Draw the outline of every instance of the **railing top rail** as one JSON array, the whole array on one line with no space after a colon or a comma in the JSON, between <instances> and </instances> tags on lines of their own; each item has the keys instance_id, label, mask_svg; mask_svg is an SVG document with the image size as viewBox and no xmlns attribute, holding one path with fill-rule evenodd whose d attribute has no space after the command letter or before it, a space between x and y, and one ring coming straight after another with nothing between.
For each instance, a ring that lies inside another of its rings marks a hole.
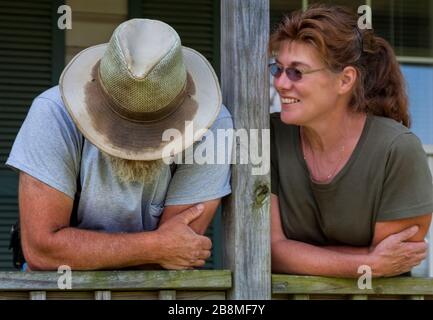
<instances>
[{"instance_id":1,"label":"railing top rail","mask_svg":"<svg viewBox=\"0 0 433 320\"><path fill-rule=\"evenodd\" d=\"M91 290L160 290L164 289L181 290L225 290L231 288L232 284L231 272L228 270L187 270L183 271L72 271L72 290L78 290L82 291ZM59 290L58 284L59 278L65 273L49 272L0 272L0 291L18 291Z\"/></svg>"},{"instance_id":2,"label":"railing top rail","mask_svg":"<svg viewBox=\"0 0 433 320\"><path fill-rule=\"evenodd\" d=\"M358 279L336 278L327 277L305 276L284 275L274 274L272 277L272 288L273 294L343 294L354 295L358 294L365 295L433 295L433 278L402 277L384 278L373 278L372 281L371 289L362 289L358 287Z\"/></svg>"}]
</instances>

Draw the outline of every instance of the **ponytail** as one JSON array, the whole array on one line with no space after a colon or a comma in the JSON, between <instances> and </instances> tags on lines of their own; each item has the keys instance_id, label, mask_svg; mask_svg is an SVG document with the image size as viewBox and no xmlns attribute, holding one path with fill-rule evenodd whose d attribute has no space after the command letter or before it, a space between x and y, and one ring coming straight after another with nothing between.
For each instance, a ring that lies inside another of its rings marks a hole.
<instances>
[{"instance_id":1,"label":"ponytail","mask_svg":"<svg viewBox=\"0 0 433 320\"><path fill-rule=\"evenodd\" d=\"M364 94L364 111L380 116L391 118L401 123L407 127L410 127L410 118L408 110L408 101L406 93L404 79L400 70L400 67L392 48L384 38L371 35L371 41L364 50L360 60L360 68L364 70L361 84L363 88Z\"/></svg>"}]
</instances>

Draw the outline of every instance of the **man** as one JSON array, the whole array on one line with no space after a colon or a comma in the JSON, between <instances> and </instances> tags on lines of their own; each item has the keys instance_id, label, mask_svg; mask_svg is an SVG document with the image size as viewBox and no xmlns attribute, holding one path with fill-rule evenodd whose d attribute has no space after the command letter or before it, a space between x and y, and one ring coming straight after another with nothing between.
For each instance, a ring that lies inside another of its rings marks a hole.
<instances>
[{"instance_id":1,"label":"man","mask_svg":"<svg viewBox=\"0 0 433 320\"><path fill-rule=\"evenodd\" d=\"M216 76L206 59L194 50L182 46L178 35L169 25L156 20L134 19L123 23L114 31L109 43L91 47L79 53L64 70L58 86L47 90L35 99L15 141L7 165L20 171L19 192L20 217L23 249L29 270L52 270L63 264L81 270L112 269L138 267L149 264L156 264L169 269L184 269L202 266L210 255L211 241L203 235L220 202L220 198L230 193L230 164L178 164L175 168L162 161L168 149L172 155L184 153L202 143L203 134L208 135L219 129L233 128L231 118L226 108L221 105L221 95ZM174 129L181 133L179 137L166 141L162 138L165 131Z\"/></svg>"}]
</instances>

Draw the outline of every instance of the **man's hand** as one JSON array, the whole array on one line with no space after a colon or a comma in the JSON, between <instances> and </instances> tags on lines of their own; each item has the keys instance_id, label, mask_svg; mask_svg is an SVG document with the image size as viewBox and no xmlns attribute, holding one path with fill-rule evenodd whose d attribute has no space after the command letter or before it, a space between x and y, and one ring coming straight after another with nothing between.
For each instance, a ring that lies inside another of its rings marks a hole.
<instances>
[{"instance_id":1,"label":"man's hand","mask_svg":"<svg viewBox=\"0 0 433 320\"><path fill-rule=\"evenodd\" d=\"M211 254L210 250L212 246L211 240L204 236L196 234L189 225L201 215L204 209L203 204L199 204L184 211L168 220L158 228L155 232L161 244L159 253L160 257L160 265L166 269L188 269L195 267L203 266L206 260Z\"/></svg>"},{"instance_id":2,"label":"man's hand","mask_svg":"<svg viewBox=\"0 0 433 320\"><path fill-rule=\"evenodd\" d=\"M203 202L204 208L203 212L200 217L193 221L190 225L191 229L195 231L198 234L204 235L215 214L218 207L221 201L219 197L216 199L210 200ZM184 205L170 205L165 207L160 219L159 226L163 225L168 220L185 211L193 205L191 204Z\"/></svg>"},{"instance_id":3,"label":"man's hand","mask_svg":"<svg viewBox=\"0 0 433 320\"><path fill-rule=\"evenodd\" d=\"M419 228L418 226L413 226L396 234L390 235L373 248L370 254L373 261L373 265L372 267L374 276L395 276L410 271L415 266L421 263L421 261L426 258L428 246L425 241L417 242L408 242L408 240L414 236L418 232Z\"/></svg>"}]
</instances>

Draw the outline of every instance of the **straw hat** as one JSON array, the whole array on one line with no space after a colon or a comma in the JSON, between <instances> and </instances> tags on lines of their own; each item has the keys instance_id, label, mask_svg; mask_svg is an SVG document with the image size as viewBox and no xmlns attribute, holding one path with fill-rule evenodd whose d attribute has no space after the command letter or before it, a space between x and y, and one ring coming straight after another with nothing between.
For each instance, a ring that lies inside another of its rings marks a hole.
<instances>
[{"instance_id":1,"label":"straw hat","mask_svg":"<svg viewBox=\"0 0 433 320\"><path fill-rule=\"evenodd\" d=\"M101 150L110 155L121 158L135 160L150 160L161 159L165 146L175 154L182 151L201 138L217 117L221 104L221 95L217 77L208 61L198 52L186 47L182 47L179 36L173 28L160 21L144 19L133 19L120 24L115 30L109 43L91 47L82 51L74 57L64 70L60 79L60 88L63 101L74 122L85 137ZM168 129L175 129L182 134L170 141L162 141L163 132Z\"/></svg>"}]
</instances>

